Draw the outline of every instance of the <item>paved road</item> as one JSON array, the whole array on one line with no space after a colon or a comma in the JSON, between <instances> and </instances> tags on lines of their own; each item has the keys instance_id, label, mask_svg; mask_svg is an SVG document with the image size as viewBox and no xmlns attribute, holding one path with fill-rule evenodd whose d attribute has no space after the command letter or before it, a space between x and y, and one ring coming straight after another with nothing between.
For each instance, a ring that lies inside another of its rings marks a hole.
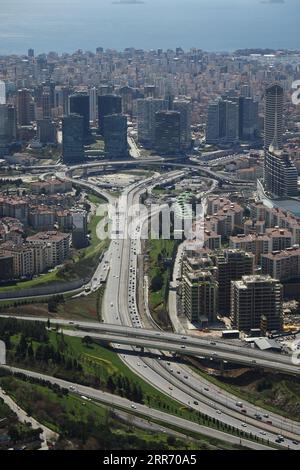
<instances>
[{"instance_id":1,"label":"paved road","mask_svg":"<svg viewBox=\"0 0 300 470\"><path fill-rule=\"evenodd\" d=\"M166 424L177 426L183 430L191 432L197 432L209 437L220 439L222 441L237 445L241 445L250 449L259 450L272 450L266 445L264 445L224 433L220 431L196 424L192 422L163 412L147 406L130 401L117 395L113 395L108 393L67 381L43 374L13 367L1 366L12 371L22 373L30 377L41 379L68 389L73 393L89 399L93 399L109 406L121 407L125 410L140 414L151 419L156 419ZM83 397L83 403L86 401Z\"/></svg>"},{"instance_id":2,"label":"paved road","mask_svg":"<svg viewBox=\"0 0 300 470\"><path fill-rule=\"evenodd\" d=\"M41 446L40 450L49 450L48 443L46 442L50 442L54 443L58 439L59 435L40 423L32 417L28 416L26 412L18 406L18 404L0 388L0 397L18 417L19 421L23 423L31 423L32 429L42 429L42 432L40 436L41 440Z\"/></svg>"},{"instance_id":3,"label":"paved road","mask_svg":"<svg viewBox=\"0 0 300 470\"><path fill-rule=\"evenodd\" d=\"M193 377L194 387L198 387L197 400L194 400L195 394L190 392L190 385L184 384L184 371L179 364L178 368L180 373L175 379L171 370L167 370L156 360L137 356L137 352L132 346L125 349L116 345L120 352L122 360L136 373L164 393L174 398L185 405L201 411L211 416L217 417L223 422L247 430L260 437L267 434L266 438L274 442L276 438L275 434L268 433L264 430L265 424L259 422L253 425L253 418L247 418L243 417L236 418L225 413L219 415L216 403L210 404L205 403L205 399L200 393L202 381ZM139 275L137 264L137 254L140 249L140 241L138 236L131 240L122 240L114 241L114 247L112 269L109 275L103 305L104 317L107 322L122 326L119 330L129 330L125 325L134 326L138 332L143 327L136 303L136 280ZM128 207L137 203L145 187L141 186L128 188L126 194ZM292 441L285 441L284 447L293 446ZM150 185L147 180L145 186ZM135 221L137 226L142 225ZM198 405L193 403L199 400ZM280 424L283 418L279 417ZM152 334L158 334L152 330ZM284 425L277 429L283 429ZM127 223L131 222L130 218Z\"/></svg>"},{"instance_id":4,"label":"paved road","mask_svg":"<svg viewBox=\"0 0 300 470\"><path fill-rule=\"evenodd\" d=\"M109 341L114 341L124 344L144 346L151 348L188 355L213 358L215 360L225 360L252 367L262 367L296 375L300 375L300 368L292 363L290 356L278 353L264 352L241 345L237 346L225 341L215 341L203 339L191 334L180 334L144 329L138 316L138 311L134 294L129 294L127 289L127 301L131 301L129 318L127 325L132 321L132 326L125 326L121 324L101 324L93 322L85 322L81 321L71 322L74 326L78 326L86 331L90 330L99 330L99 333L90 334L93 336L105 338ZM111 321L120 317L126 310L124 298L119 310L116 301L116 290L117 286L108 282L108 287L107 291L111 294L106 294L104 301L104 305L110 304L109 313L115 314L110 316L108 320ZM106 258L112 268L114 264L111 260L112 255L119 252L116 242L108 253ZM30 321L47 321L47 317L31 317L21 316L22 319ZM59 325L69 325L70 321L58 319L54 322ZM112 271L120 274L113 274L114 279L119 282L121 274L115 269ZM134 276L137 268L131 264L132 270L132 276ZM133 289L135 285L132 279L129 289ZM0 317L8 317L11 315L0 314ZM109 295L110 301L105 300ZM112 276L107 276L110 281Z\"/></svg>"}]
</instances>

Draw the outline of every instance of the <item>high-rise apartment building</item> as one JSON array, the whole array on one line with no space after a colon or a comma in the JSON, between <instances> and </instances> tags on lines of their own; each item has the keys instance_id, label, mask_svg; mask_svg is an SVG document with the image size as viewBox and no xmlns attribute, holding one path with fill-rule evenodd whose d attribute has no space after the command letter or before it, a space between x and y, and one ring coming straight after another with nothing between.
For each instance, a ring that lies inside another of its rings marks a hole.
<instances>
[{"instance_id":1,"label":"high-rise apartment building","mask_svg":"<svg viewBox=\"0 0 300 470\"><path fill-rule=\"evenodd\" d=\"M254 273L254 256L243 251L231 249L228 249L215 255L215 264L217 268L217 277L219 288L219 312L227 315L230 311L231 299L231 283L232 281L241 279L245 275L250 275Z\"/></svg>"},{"instance_id":2,"label":"high-rise apartment building","mask_svg":"<svg viewBox=\"0 0 300 470\"><path fill-rule=\"evenodd\" d=\"M62 143L63 149L63 159L66 164L79 162L84 159L84 120L82 116L76 114L72 114L68 116L65 116L62 120L62 133L63 139Z\"/></svg>"},{"instance_id":3,"label":"high-rise apartment building","mask_svg":"<svg viewBox=\"0 0 300 470\"><path fill-rule=\"evenodd\" d=\"M204 323L216 321L218 304L218 285L213 275L210 271L196 271L194 272L186 271L183 277L183 311L191 323Z\"/></svg>"},{"instance_id":4,"label":"high-rise apartment building","mask_svg":"<svg viewBox=\"0 0 300 470\"><path fill-rule=\"evenodd\" d=\"M176 111L160 111L155 114L155 147L157 151L161 154L176 154L180 153L181 147L181 140L180 113Z\"/></svg>"},{"instance_id":5,"label":"high-rise apartment building","mask_svg":"<svg viewBox=\"0 0 300 470\"><path fill-rule=\"evenodd\" d=\"M122 114L122 100L120 96L112 94L102 95L98 96L98 125L100 134L104 135L104 117L109 115L116 114Z\"/></svg>"},{"instance_id":6,"label":"high-rise apartment building","mask_svg":"<svg viewBox=\"0 0 300 470\"><path fill-rule=\"evenodd\" d=\"M261 260L262 274L269 274L272 278L280 280L282 282L286 282L300 277L300 250L297 245L294 247L290 247L283 251L278 251L270 253L264 254L261 256Z\"/></svg>"},{"instance_id":7,"label":"high-rise apartment building","mask_svg":"<svg viewBox=\"0 0 300 470\"><path fill-rule=\"evenodd\" d=\"M269 149L270 145L274 143L274 138L276 141L276 146L280 149L282 148L283 126L283 115L284 93L283 88L277 84L273 84L266 89L265 96L265 130L264 143L265 149Z\"/></svg>"},{"instance_id":8,"label":"high-rise apartment building","mask_svg":"<svg viewBox=\"0 0 300 470\"><path fill-rule=\"evenodd\" d=\"M231 285L231 320L234 327L242 331L249 331L254 328L261 328L262 317L265 317L268 331L276 330L277 331L282 329L283 321L282 317L283 295L283 287L278 280L273 279L268 275L254 275L250 276L245 276L240 280L233 281Z\"/></svg>"}]
</instances>

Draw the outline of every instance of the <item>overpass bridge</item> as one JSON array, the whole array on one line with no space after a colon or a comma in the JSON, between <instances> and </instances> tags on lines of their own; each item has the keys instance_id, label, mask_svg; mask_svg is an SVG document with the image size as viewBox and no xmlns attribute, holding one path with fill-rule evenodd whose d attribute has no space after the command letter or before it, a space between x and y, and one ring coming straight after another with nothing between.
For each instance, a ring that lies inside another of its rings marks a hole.
<instances>
[{"instance_id":1,"label":"overpass bridge","mask_svg":"<svg viewBox=\"0 0 300 470\"><path fill-rule=\"evenodd\" d=\"M236 345L231 342L215 340L211 340L200 338L195 335L183 335L160 331L129 327L119 325L80 321L69 321L61 319L53 319L51 322L61 327L67 326L72 329L65 330L65 334L81 337L90 336L96 339L104 340L110 342L142 347L150 349L174 352L179 354L210 358L217 360L225 360L232 363L241 364L247 367L259 367L276 370L285 373L300 375L300 365L293 364L291 356L273 352L257 350L245 345ZM28 321L38 321L47 322L49 317L27 317L23 316L18 318ZM0 317L11 318L11 315L0 314Z\"/></svg>"}]
</instances>

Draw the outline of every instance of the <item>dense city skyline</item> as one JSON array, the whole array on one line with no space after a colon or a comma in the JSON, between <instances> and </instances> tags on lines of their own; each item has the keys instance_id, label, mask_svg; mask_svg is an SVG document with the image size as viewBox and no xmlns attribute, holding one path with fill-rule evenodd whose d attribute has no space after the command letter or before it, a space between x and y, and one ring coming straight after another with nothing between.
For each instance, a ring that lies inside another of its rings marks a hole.
<instances>
[{"instance_id":1,"label":"dense city skyline","mask_svg":"<svg viewBox=\"0 0 300 470\"><path fill-rule=\"evenodd\" d=\"M85 453L85 462L139 469L141 465L203 464L203 450L294 450L300 449L300 42L298 35L299 1L293 0L141 0L9 0L0 5L0 61L0 450L96 450L95 457Z\"/></svg>"}]
</instances>

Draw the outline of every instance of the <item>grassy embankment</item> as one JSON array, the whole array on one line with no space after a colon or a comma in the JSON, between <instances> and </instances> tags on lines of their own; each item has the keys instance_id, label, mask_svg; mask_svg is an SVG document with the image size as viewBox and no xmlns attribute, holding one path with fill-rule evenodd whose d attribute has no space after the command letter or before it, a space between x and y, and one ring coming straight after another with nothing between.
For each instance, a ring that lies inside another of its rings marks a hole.
<instances>
[{"instance_id":1,"label":"grassy embankment","mask_svg":"<svg viewBox=\"0 0 300 470\"><path fill-rule=\"evenodd\" d=\"M54 448L59 449L70 448L70 440L72 448L96 450L100 448L113 449L136 449L177 450L217 450L225 447L217 439L212 442L209 438L196 436L197 442L195 440L178 438L170 436L163 432L140 429L131 422L131 416L127 415L128 423L121 421L116 413L106 407L93 402L84 401L79 397L70 393L57 390L41 384L33 383L14 377L9 376L0 378L0 384L27 413L33 416L40 422L61 435L60 439Z\"/></svg>"},{"instance_id":2,"label":"grassy embankment","mask_svg":"<svg viewBox=\"0 0 300 470\"><path fill-rule=\"evenodd\" d=\"M238 377L232 377L228 376L218 377L207 374L193 367L196 372L222 389L240 398L272 412L276 413L290 419L300 421L300 384L298 379L290 376L266 372L254 371L247 372Z\"/></svg>"},{"instance_id":3,"label":"grassy embankment","mask_svg":"<svg viewBox=\"0 0 300 470\"><path fill-rule=\"evenodd\" d=\"M172 273L173 260L176 253L176 249L178 245L178 240L150 240L148 249L149 255L149 268L148 272L150 293L149 291L149 306L152 314L155 319L162 327L166 328L170 327L170 324L167 311L167 307L169 287L169 283L171 279Z\"/></svg>"}]
</instances>

